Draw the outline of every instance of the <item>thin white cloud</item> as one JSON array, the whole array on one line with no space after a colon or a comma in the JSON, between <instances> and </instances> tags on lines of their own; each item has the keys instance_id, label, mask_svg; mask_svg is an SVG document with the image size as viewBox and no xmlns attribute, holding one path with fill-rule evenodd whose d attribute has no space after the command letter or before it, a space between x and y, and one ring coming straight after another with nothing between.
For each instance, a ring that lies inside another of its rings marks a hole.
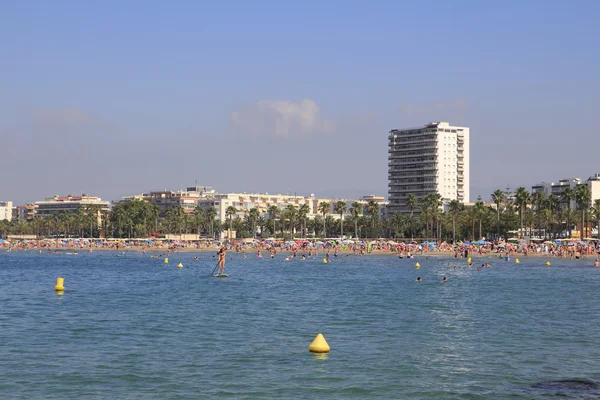
<instances>
[{"instance_id":1,"label":"thin white cloud","mask_svg":"<svg viewBox=\"0 0 600 400\"><path fill-rule=\"evenodd\" d=\"M252 105L245 106L231 113L231 121L239 133L251 136L263 136L283 138L308 135L331 134L335 129L335 122L327 119L321 115L319 107L315 101L310 99L305 99L297 103L286 100L262 100Z\"/></svg>"}]
</instances>

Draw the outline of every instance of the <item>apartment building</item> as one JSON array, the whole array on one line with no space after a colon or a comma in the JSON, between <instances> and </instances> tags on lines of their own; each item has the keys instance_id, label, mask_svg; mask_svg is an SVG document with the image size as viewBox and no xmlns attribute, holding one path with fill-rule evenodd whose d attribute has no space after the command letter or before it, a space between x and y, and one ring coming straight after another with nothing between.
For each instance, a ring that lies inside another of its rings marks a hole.
<instances>
[{"instance_id":1,"label":"apartment building","mask_svg":"<svg viewBox=\"0 0 600 400\"><path fill-rule=\"evenodd\" d=\"M396 212L408 212L409 208L406 203L409 194L413 194L418 200L431 193L437 193L441 195L444 202L455 200L465 203L469 201L470 132L468 127L453 126L446 122L434 122L421 127L398 130L390 130L388 140L388 178L389 198L388 212L392 214Z\"/></svg>"}]
</instances>

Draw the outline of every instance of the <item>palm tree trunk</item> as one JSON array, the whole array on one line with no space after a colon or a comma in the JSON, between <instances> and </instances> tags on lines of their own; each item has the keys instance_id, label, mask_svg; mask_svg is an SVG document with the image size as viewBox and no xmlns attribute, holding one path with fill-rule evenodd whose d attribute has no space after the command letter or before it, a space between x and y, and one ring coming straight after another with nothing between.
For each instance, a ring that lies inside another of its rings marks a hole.
<instances>
[{"instance_id":1,"label":"palm tree trunk","mask_svg":"<svg viewBox=\"0 0 600 400\"><path fill-rule=\"evenodd\" d=\"M500 230L500 215L499 204L497 204L497 235L496 240L499 240L500 234L499 236Z\"/></svg>"},{"instance_id":2,"label":"palm tree trunk","mask_svg":"<svg viewBox=\"0 0 600 400\"><path fill-rule=\"evenodd\" d=\"M452 218L453 226L453 245L456 244L456 237L455 233L456 227L455 228L456 223L455 219L455 215L453 214Z\"/></svg>"},{"instance_id":3,"label":"palm tree trunk","mask_svg":"<svg viewBox=\"0 0 600 400\"><path fill-rule=\"evenodd\" d=\"M585 226L585 208L582 208L582 214L581 227L580 240L584 240Z\"/></svg>"}]
</instances>

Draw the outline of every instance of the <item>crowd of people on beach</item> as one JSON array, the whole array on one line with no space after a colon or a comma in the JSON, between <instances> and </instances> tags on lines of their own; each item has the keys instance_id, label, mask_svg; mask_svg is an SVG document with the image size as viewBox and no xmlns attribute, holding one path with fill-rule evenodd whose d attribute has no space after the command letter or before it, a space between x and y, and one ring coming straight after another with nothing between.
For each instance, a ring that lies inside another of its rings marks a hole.
<instances>
[{"instance_id":1,"label":"crowd of people on beach","mask_svg":"<svg viewBox=\"0 0 600 400\"><path fill-rule=\"evenodd\" d=\"M123 240L79 239L71 238L69 239L50 239L10 241L0 239L0 249L11 251L22 251L33 250L51 252L68 251L72 253L83 251L92 252L96 250L134 251L142 252L157 251L168 253L187 251L210 251L222 248L239 253L257 252L260 257L265 253L272 257L277 253L290 253L294 257L301 253L309 256L323 254L336 256L343 253L363 256L367 254L391 254L403 258L411 258L417 255L433 255L437 254L452 255L456 258L474 256L495 256L502 258L537 256L554 257L570 259L585 259L600 256L600 241L578 241L572 240L536 242L508 241L488 242L488 241L448 243L449 242L415 241L397 242L393 240L314 240L302 239L290 241L278 240L210 240L188 241L166 240Z\"/></svg>"}]
</instances>

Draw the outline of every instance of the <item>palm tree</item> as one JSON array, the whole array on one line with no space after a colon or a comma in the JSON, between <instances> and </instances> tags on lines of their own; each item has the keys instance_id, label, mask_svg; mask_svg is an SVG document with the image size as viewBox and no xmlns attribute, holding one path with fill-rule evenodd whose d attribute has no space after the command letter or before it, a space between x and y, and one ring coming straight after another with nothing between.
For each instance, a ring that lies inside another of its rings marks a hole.
<instances>
[{"instance_id":1,"label":"palm tree","mask_svg":"<svg viewBox=\"0 0 600 400\"><path fill-rule=\"evenodd\" d=\"M559 206L559 201L557 197L553 194L548 195L548 196L546 200L546 204L549 211L550 217L550 221L549 226L551 226L550 232L551 236L555 235L554 234L554 228L555 224L554 220L555 214Z\"/></svg>"},{"instance_id":2,"label":"palm tree","mask_svg":"<svg viewBox=\"0 0 600 400\"><path fill-rule=\"evenodd\" d=\"M209 223L210 231L210 235L214 240L214 220L217 214L217 210L213 205L205 210L205 213L206 219Z\"/></svg>"},{"instance_id":3,"label":"palm tree","mask_svg":"<svg viewBox=\"0 0 600 400\"><path fill-rule=\"evenodd\" d=\"M199 237L201 233L201 227L204 223L204 219L203 208L199 205L197 205L194 210L194 222L196 226L196 231L198 235Z\"/></svg>"},{"instance_id":4,"label":"palm tree","mask_svg":"<svg viewBox=\"0 0 600 400\"><path fill-rule=\"evenodd\" d=\"M413 214L414 210L418 205L418 201L416 197L413 193L409 193L406 200L406 205L410 210L410 220L409 224L410 224L411 239L413 239Z\"/></svg>"},{"instance_id":5,"label":"palm tree","mask_svg":"<svg viewBox=\"0 0 600 400\"><path fill-rule=\"evenodd\" d=\"M462 208L462 204L457 200L451 200L449 203L449 210L452 216L453 241L453 244L456 244L456 218L458 213L461 209Z\"/></svg>"},{"instance_id":6,"label":"palm tree","mask_svg":"<svg viewBox=\"0 0 600 400\"><path fill-rule=\"evenodd\" d=\"M587 184L582 184L576 187L575 194L575 200L579 207L581 211L581 227L580 240L584 240L585 227L586 217L585 219L586 209L590 207L591 199L591 195L590 190Z\"/></svg>"},{"instance_id":7,"label":"palm tree","mask_svg":"<svg viewBox=\"0 0 600 400\"><path fill-rule=\"evenodd\" d=\"M404 227L405 221L404 215L400 212L395 212L392 216L390 220L390 223L393 228L395 233L394 237L398 237L398 234L402 232Z\"/></svg>"},{"instance_id":8,"label":"palm tree","mask_svg":"<svg viewBox=\"0 0 600 400\"><path fill-rule=\"evenodd\" d=\"M307 233L306 232L306 223L308 216L310 212L310 208L308 204L301 204L297 211L298 220L301 222L302 233L302 237L306 237Z\"/></svg>"},{"instance_id":9,"label":"palm tree","mask_svg":"<svg viewBox=\"0 0 600 400\"><path fill-rule=\"evenodd\" d=\"M505 199L505 194L502 190L498 189L492 193L491 198L493 202L494 202L496 206L497 220L497 240L500 236L500 208Z\"/></svg>"},{"instance_id":10,"label":"palm tree","mask_svg":"<svg viewBox=\"0 0 600 400\"><path fill-rule=\"evenodd\" d=\"M593 214L596 218L597 228L597 237L600 241L600 199L596 199L595 201L594 199Z\"/></svg>"},{"instance_id":11,"label":"palm tree","mask_svg":"<svg viewBox=\"0 0 600 400\"><path fill-rule=\"evenodd\" d=\"M533 197L532 203L535 203L536 207L536 211L538 218L538 238L541 237L540 234L542 222L542 218L543 214L542 211L544 206L545 206L547 198L544 192L536 192Z\"/></svg>"},{"instance_id":12,"label":"palm tree","mask_svg":"<svg viewBox=\"0 0 600 400\"><path fill-rule=\"evenodd\" d=\"M343 213L347 210L347 206L345 201L339 200L334 205L334 211L338 214L340 215L340 238L343 238Z\"/></svg>"},{"instance_id":13,"label":"palm tree","mask_svg":"<svg viewBox=\"0 0 600 400\"><path fill-rule=\"evenodd\" d=\"M524 236L523 232L524 226L524 211L527 206L530 202L531 198L530 193L523 187L518 187L515 192L515 199L516 203L519 207L519 212L521 223L521 236Z\"/></svg>"},{"instance_id":14,"label":"palm tree","mask_svg":"<svg viewBox=\"0 0 600 400\"><path fill-rule=\"evenodd\" d=\"M268 207L268 212L272 221L273 232L273 236L275 236L276 230L276 219L280 211L277 205L272 205Z\"/></svg>"},{"instance_id":15,"label":"palm tree","mask_svg":"<svg viewBox=\"0 0 600 400\"><path fill-rule=\"evenodd\" d=\"M323 218L323 237L326 237L326 230L325 215L329 213L331 208L330 203L326 202L320 202L318 206L318 212L322 214Z\"/></svg>"},{"instance_id":16,"label":"palm tree","mask_svg":"<svg viewBox=\"0 0 600 400\"><path fill-rule=\"evenodd\" d=\"M290 204L286 206L285 211L285 215L288 220L289 218L290 224L290 240L293 240L294 236L294 223L296 216L296 208L294 205Z\"/></svg>"},{"instance_id":17,"label":"palm tree","mask_svg":"<svg viewBox=\"0 0 600 400\"><path fill-rule=\"evenodd\" d=\"M362 210L362 207L360 203L356 202L354 202L351 206L350 211L349 209L350 213L352 219L354 223L355 231L355 237L358 238L358 222L359 216Z\"/></svg>"},{"instance_id":18,"label":"palm tree","mask_svg":"<svg viewBox=\"0 0 600 400\"><path fill-rule=\"evenodd\" d=\"M483 235L482 234L482 222L483 216L485 212L485 206L482 200L481 196L478 196L477 201L474 206L475 212L479 220L479 239L482 239Z\"/></svg>"},{"instance_id":19,"label":"palm tree","mask_svg":"<svg viewBox=\"0 0 600 400\"><path fill-rule=\"evenodd\" d=\"M255 238L256 236L256 223L260 215L259 209L255 208L251 208L248 213L248 218L252 226L252 237Z\"/></svg>"},{"instance_id":20,"label":"palm tree","mask_svg":"<svg viewBox=\"0 0 600 400\"><path fill-rule=\"evenodd\" d=\"M229 235L228 233L229 239L231 239L232 219L234 215L238 212L237 208L233 206L229 206L225 211L226 218L227 217L229 217Z\"/></svg>"},{"instance_id":21,"label":"palm tree","mask_svg":"<svg viewBox=\"0 0 600 400\"><path fill-rule=\"evenodd\" d=\"M375 228L376 222L379 216L379 205L373 200L371 200L367 203L366 208L367 213L370 217L371 221L371 230L372 228L371 234L374 237L379 236L376 231Z\"/></svg>"},{"instance_id":22,"label":"palm tree","mask_svg":"<svg viewBox=\"0 0 600 400\"><path fill-rule=\"evenodd\" d=\"M566 187L562 192L560 196L561 201L567 205L567 218L568 234L570 238L572 235L571 222L573 221L570 219L571 201L576 199L575 198L575 192L573 188L569 187Z\"/></svg>"}]
</instances>

